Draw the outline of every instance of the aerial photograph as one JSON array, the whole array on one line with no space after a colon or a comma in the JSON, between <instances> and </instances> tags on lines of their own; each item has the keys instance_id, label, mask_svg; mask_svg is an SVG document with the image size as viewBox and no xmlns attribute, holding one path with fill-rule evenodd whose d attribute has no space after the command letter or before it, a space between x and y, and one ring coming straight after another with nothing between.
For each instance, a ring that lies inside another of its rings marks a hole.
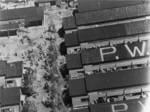
<instances>
[{"instance_id":1,"label":"aerial photograph","mask_svg":"<svg viewBox=\"0 0 150 112\"><path fill-rule=\"evenodd\" d=\"M150 112L150 0L0 0L0 112Z\"/></svg>"}]
</instances>

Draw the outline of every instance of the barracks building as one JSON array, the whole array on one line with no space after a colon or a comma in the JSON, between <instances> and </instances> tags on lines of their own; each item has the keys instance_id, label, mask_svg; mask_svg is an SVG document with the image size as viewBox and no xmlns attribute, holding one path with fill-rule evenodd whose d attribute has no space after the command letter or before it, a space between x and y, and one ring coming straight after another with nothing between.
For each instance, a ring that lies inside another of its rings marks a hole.
<instances>
[{"instance_id":1,"label":"barracks building","mask_svg":"<svg viewBox=\"0 0 150 112\"><path fill-rule=\"evenodd\" d=\"M83 0L77 0L78 4L77 13L74 14L74 16L64 18L63 23L63 27L65 30L65 45L67 49L66 61L67 67L69 71L69 93L72 100L72 112L143 112L147 106L148 102L148 98L150 94L150 90L149 86L150 82L150 70L149 66L150 62L150 8L150 0Z\"/></svg>"},{"instance_id":2,"label":"barracks building","mask_svg":"<svg viewBox=\"0 0 150 112\"><path fill-rule=\"evenodd\" d=\"M19 28L20 23L24 27L28 27L39 26L43 24L44 14L44 12L42 8L38 7L37 8L35 7L28 7L24 8L19 8L15 9L5 10L0 11L0 37L9 36L13 36L17 35L17 31Z\"/></svg>"}]
</instances>

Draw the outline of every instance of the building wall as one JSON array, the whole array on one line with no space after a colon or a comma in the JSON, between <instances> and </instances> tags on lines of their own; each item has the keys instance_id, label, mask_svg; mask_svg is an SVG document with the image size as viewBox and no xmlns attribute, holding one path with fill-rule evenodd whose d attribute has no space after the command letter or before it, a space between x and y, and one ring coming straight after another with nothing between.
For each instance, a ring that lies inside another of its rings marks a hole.
<instances>
[{"instance_id":1,"label":"building wall","mask_svg":"<svg viewBox=\"0 0 150 112\"><path fill-rule=\"evenodd\" d=\"M22 78L10 78L6 79L6 84L5 82L7 88L7 81L12 80L14 80L16 85L15 87L21 87L22 85Z\"/></svg>"},{"instance_id":2,"label":"building wall","mask_svg":"<svg viewBox=\"0 0 150 112\"><path fill-rule=\"evenodd\" d=\"M5 109L9 108L12 109L12 112L20 112L20 106L18 105L14 105L16 106L12 106L2 107L2 110Z\"/></svg>"},{"instance_id":3,"label":"building wall","mask_svg":"<svg viewBox=\"0 0 150 112\"><path fill-rule=\"evenodd\" d=\"M4 86L5 84L5 77L3 76L1 77L0 78L0 86Z\"/></svg>"}]
</instances>

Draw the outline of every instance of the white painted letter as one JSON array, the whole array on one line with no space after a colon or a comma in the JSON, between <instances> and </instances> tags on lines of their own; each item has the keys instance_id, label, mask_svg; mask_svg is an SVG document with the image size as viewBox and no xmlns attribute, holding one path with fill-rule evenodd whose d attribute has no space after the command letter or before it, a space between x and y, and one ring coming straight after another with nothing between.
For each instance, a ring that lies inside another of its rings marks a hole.
<instances>
[{"instance_id":1,"label":"white painted letter","mask_svg":"<svg viewBox=\"0 0 150 112\"><path fill-rule=\"evenodd\" d=\"M125 45L126 48L132 57L135 57L136 56L136 52L138 52L140 56L144 56L145 49L146 45L146 42L143 42L142 47L142 51L140 51L140 49L136 46L134 47L133 52L131 50L128 45Z\"/></svg>"},{"instance_id":2,"label":"white painted letter","mask_svg":"<svg viewBox=\"0 0 150 112\"><path fill-rule=\"evenodd\" d=\"M114 47L107 47L103 48L100 48L100 50L101 60L104 61L104 55L112 54L116 52L116 48ZM112 51L111 52L107 52L105 53L102 51L107 49L112 49Z\"/></svg>"},{"instance_id":3,"label":"white painted letter","mask_svg":"<svg viewBox=\"0 0 150 112\"><path fill-rule=\"evenodd\" d=\"M112 109L112 112L122 112L128 110L128 108L127 104L123 103L119 103L121 104L113 104L111 105ZM118 106L123 106L123 108L121 109L116 109L114 108Z\"/></svg>"}]
</instances>

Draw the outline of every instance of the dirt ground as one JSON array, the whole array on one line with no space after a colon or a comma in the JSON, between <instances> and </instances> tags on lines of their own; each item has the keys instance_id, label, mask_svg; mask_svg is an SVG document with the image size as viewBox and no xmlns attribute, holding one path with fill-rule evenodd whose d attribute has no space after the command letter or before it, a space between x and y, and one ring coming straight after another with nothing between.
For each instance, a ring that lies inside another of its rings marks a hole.
<instances>
[{"instance_id":1,"label":"dirt ground","mask_svg":"<svg viewBox=\"0 0 150 112\"><path fill-rule=\"evenodd\" d=\"M59 44L64 40L60 38L58 34L57 33L58 29L61 28L62 24L62 18L71 15L71 11L65 9L61 9L55 8L54 10L50 11L46 11L44 17L44 25L42 26L26 28L20 28L20 31L18 32L18 36L0 38L0 59L5 60L9 61L7 62L23 61L23 73L25 73L27 69L24 69L24 67L28 67L33 70L33 72L31 78L31 82L30 87L37 93L33 96L27 98L27 101L31 102L31 112L34 110L37 112L50 112L52 108L46 108L41 102L48 99L53 93L54 97L53 102L56 106L53 110L55 112L66 112L70 111L66 109L61 98L61 94L64 88L63 87L66 83L63 79L61 75L58 70L60 63L65 63L65 61L64 57L60 55L59 50ZM51 55L53 59L52 65L50 67L48 64L47 68L51 71L56 71L54 72L53 73L54 81L49 81L49 82L44 79L43 80L43 76L46 72L47 71L41 67L45 65L45 61L49 59L46 58L46 56ZM57 92L51 93L51 90L48 94L43 88L46 82L48 83L49 87L55 89L53 90ZM49 26L52 26L52 31L48 32L47 31ZM57 107L57 103L60 103L61 101L61 105L58 109ZM49 51L49 47L53 49ZM49 40L46 39L48 38Z\"/></svg>"}]
</instances>

